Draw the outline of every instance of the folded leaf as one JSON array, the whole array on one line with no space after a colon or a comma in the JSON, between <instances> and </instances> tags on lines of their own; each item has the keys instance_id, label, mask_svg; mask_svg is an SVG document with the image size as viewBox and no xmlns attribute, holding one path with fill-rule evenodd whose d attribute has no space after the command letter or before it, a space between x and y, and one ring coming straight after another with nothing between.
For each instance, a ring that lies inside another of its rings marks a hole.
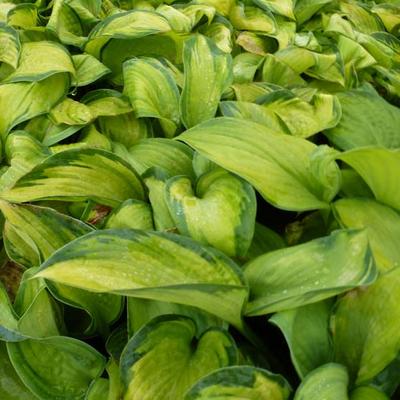
<instances>
[{"instance_id":1,"label":"folded leaf","mask_svg":"<svg viewBox=\"0 0 400 400\"><path fill-rule=\"evenodd\" d=\"M86 392L92 380L98 377L103 371L105 362L102 356L91 347L83 342L67 337L56 336L44 339L31 339L18 343L6 343L11 362L21 379L30 390L39 398L45 400L63 399L68 400L82 399Z\"/></svg>"},{"instance_id":2,"label":"folded leaf","mask_svg":"<svg viewBox=\"0 0 400 400\"><path fill-rule=\"evenodd\" d=\"M72 84L79 87L88 85L96 81L109 73L110 71L109 69L94 57L88 54L78 54L72 56L74 67L76 72L75 77Z\"/></svg>"},{"instance_id":3,"label":"folded leaf","mask_svg":"<svg viewBox=\"0 0 400 400\"><path fill-rule=\"evenodd\" d=\"M153 230L153 222L152 211L150 205L141 201L135 200L127 200L111 213L107 219L105 226L106 229L125 228L149 230Z\"/></svg>"},{"instance_id":4,"label":"folded leaf","mask_svg":"<svg viewBox=\"0 0 400 400\"><path fill-rule=\"evenodd\" d=\"M116 206L128 198L144 199L143 186L136 173L128 164L118 157L106 151L91 149L73 149L58 153L48 158L38 165L30 172L18 180L12 188L1 192L1 198L15 202L23 202L50 199L73 201L80 201L84 199L91 199L105 205Z\"/></svg>"},{"instance_id":5,"label":"folded leaf","mask_svg":"<svg viewBox=\"0 0 400 400\"><path fill-rule=\"evenodd\" d=\"M124 295L173 302L195 306L218 316L241 328L241 311L247 292L239 269L232 261L222 254L210 248L206 248L187 238L170 234L132 230L110 230L94 232L78 239L60 249L43 264L37 276L61 283L95 292L107 292Z\"/></svg>"},{"instance_id":6,"label":"folded leaf","mask_svg":"<svg viewBox=\"0 0 400 400\"><path fill-rule=\"evenodd\" d=\"M350 292L339 301L334 318L333 333L335 356L336 360L347 366L351 378L358 385L367 383L379 373L395 359L400 349L400 321L399 314L400 294L397 289L400 282L400 269L396 268L380 277L374 284L367 288L360 288Z\"/></svg>"},{"instance_id":7,"label":"folded leaf","mask_svg":"<svg viewBox=\"0 0 400 400\"><path fill-rule=\"evenodd\" d=\"M343 114L342 118L337 126L325 132L326 135L334 145L344 150L367 146L381 146L389 148L396 148L400 147L400 110L387 102L373 90L357 89L358 90L347 91L338 94Z\"/></svg>"},{"instance_id":8,"label":"folded leaf","mask_svg":"<svg viewBox=\"0 0 400 400\"><path fill-rule=\"evenodd\" d=\"M346 291L352 288L373 283L377 276L377 272L368 242L367 233L363 231L348 231L344 230L335 232L329 236L313 240L307 243L267 253L249 262L245 267L244 274L250 285L250 300L246 309L246 315L260 315L297 307L303 305L320 301Z\"/></svg>"},{"instance_id":9,"label":"folded leaf","mask_svg":"<svg viewBox=\"0 0 400 400\"><path fill-rule=\"evenodd\" d=\"M29 263L23 264L27 267L37 266L48 258L58 249L77 238L92 231L92 228L80 221L59 213L52 209L30 205L15 205L1 201L0 208L6 219L4 241L9 257L19 263L29 259ZM123 305L120 297L107 294L97 294L64 285L49 282L48 286L54 296L59 300L71 306L85 310L89 315L91 320L85 330L85 334L91 334L95 332L106 334L109 326L119 317ZM29 336L35 336L32 332ZM19 238L17 242L14 237Z\"/></svg>"},{"instance_id":10,"label":"folded leaf","mask_svg":"<svg viewBox=\"0 0 400 400\"><path fill-rule=\"evenodd\" d=\"M21 82L4 84L0 86L0 108L2 112L0 119L0 135L4 138L12 128L18 124L34 117L48 112L65 96L69 86L69 74L63 73L53 75L46 79L36 82Z\"/></svg>"},{"instance_id":11,"label":"folded leaf","mask_svg":"<svg viewBox=\"0 0 400 400\"><path fill-rule=\"evenodd\" d=\"M167 137L173 137L180 122L179 105L179 91L172 74L167 67L157 60L152 58L142 58L138 59L132 59L124 63L124 92L129 98L137 117L141 118L146 117L150 117L160 119L160 123Z\"/></svg>"},{"instance_id":12,"label":"folded leaf","mask_svg":"<svg viewBox=\"0 0 400 400\"><path fill-rule=\"evenodd\" d=\"M315 398L320 398L326 400L348 400L347 388L349 380L347 371L343 365L331 363L332 364L326 364L309 373L303 382L302 382L295 395L294 400L307 400Z\"/></svg>"},{"instance_id":13,"label":"folded leaf","mask_svg":"<svg viewBox=\"0 0 400 400\"><path fill-rule=\"evenodd\" d=\"M134 400L151 400L182 399L185 392L199 379L216 369L236 364L238 360L238 353L233 340L227 332L219 329L210 329L196 339L196 327L193 321L188 318L169 316L154 320L141 329L128 343L121 356L121 376L126 389L125 397ZM156 363L157 369L153 368Z\"/></svg>"},{"instance_id":14,"label":"folded leaf","mask_svg":"<svg viewBox=\"0 0 400 400\"><path fill-rule=\"evenodd\" d=\"M284 335L290 349L292 361L295 367L297 372L302 379L309 373L322 365L331 361L333 355L330 336L329 327L331 313L332 303L328 301L316 303L277 313L268 320L280 328Z\"/></svg>"},{"instance_id":15,"label":"folded leaf","mask_svg":"<svg viewBox=\"0 0 400 400\"><path fill-rule=\"evenodd\" d=\"M269 202L279 208L296 211L301 211L328 207L326 203L332 199L339 189L340 177L338 169L334 162L329 162L318 164L321 168L316 176L309 170L316 166L312 159L319 147L303 139L277 133L273 130L254 122L240 119L224 117L211 120L189 130L181 134L178 138L193 147L201 154L228 170L237 174L251 183L262 195Z\"/></svg>"},{"instance_id":16,"label":"folded leaf","mask_svg":"<svg viewBox=\"0 0 400 400\"><path fill-rule=\"evenodd\" d=\"M11 342L17 341L24 340L24 336L19 332L18 327L18 321L13 309L10 301L6 291L1 282L0 285L0 340Z\"/></svg>"},{"instance_id":17,"label":"folded leaf","mask_svg":"<svg viewBox=\"0 0 400 400\"><path fill-rule=\"evenodd\" d=\"M185 76L185 80L180 103L182 119L183 124L188 128L210 119L215 116L222 93L228 88L231 83L233 78L232 71L232 57L222 51L208 38L202 35L196 35L185 42L183 56Z\"/></svg>"},{"instance_id":18,"label":"folded leaf","mask_svg":"<svg viewBox=\"0 0 400 400\"><path fill-rule=\"evenodd\" d=\"M381 204L371 199L341 199L333 204L333 210L338 221L344 228L351 228L366 229L377 266L382 272L387 271L400 265L400 249L398 245L398 239L400 236L400 215L392 209Z\"/></svg>"},{"instance_id":19,"label":"folded leaf","mask_svg":"<svg viewBox=\"0 0 400 400\"><path fill-rule=\"evenodd\" d=\"M178 175L186 175L193 178L192 162L193 152L189 147L181 143L169 139L159 138L148 138L140 141L129 149L129 155L127 159L139 174L143 174L150 168L159 168L164 170L169 174L173 176Z\"/></svg>"},{"instance_id":20,"label":"folded leaf","mask_svg":"<svg viewBox=\"0 0 400 400\"><path fill-rule=\"evenodd\" d=\"M15 69L18 65L19 58L21 45L20 44L19 38L16 30L9 26L3 25L0 28L0 40L2 44L0 51L0 61L6 63Z\"/></svg>"},{"instance_id":21,"label":"folded leaf","mask_svg":"<svg viewBox=\"0 0 400 400\"><path fill-rule=\"evenodd\" d=\"M369 147L351 150L340 155L337 157L349 165L361 176L371 189L377 200L400 211L400 188L398 184L400 177L400 150L390 150L378 147Z\"/></svg>"},{"instance_id":22,"label":"folded leaf","mask_svg":"<svg viewBox=\"0 0 400 400\"><path fill-rule=\"evenodd\" d=\"M221 169L216 169L202 176L197 183L195 190L193 189L189 178L178 176L169 180L166 187L166 197L170 212L181 234L187 235L200 242L215 247L230 256L245 256L253 238L256 213L256 200L254 189L246 182Z\"/></svg>"},{"instance_id":23,"label":"folded leaf","mask_svg":"<svg viewBox=\"0 0 400 400\"><path fill-rule=\"evenodd\" d=\"M279 375L276 375L266 370L249 366L237 366L219 369L200 380L189 390L184 398L186 400L226 400L230 399L257 400L288 400L291 390L290 386L286 380Z\"/></svg>"}]
</instances>

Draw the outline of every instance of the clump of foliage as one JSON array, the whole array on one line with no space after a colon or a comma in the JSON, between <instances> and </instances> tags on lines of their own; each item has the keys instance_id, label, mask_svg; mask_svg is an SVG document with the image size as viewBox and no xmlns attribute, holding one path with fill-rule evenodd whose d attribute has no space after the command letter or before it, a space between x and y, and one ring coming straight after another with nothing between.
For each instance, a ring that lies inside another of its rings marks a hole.
<instances>
[{"instance_id":1,"label":"clump of foliage","mask_svg":"<svg viewBox=\"0 0 400 400\"><path fill-rule=\"evenodd\" d=\"M203 0L183 1L96 0L0 1L0 136L3 150L0 189L2 243L0 277L0 398L6 400L235 400L386 400L393 397L400 382L400 109L400 1L333 0Z\"/></svg>"}]
</instances>

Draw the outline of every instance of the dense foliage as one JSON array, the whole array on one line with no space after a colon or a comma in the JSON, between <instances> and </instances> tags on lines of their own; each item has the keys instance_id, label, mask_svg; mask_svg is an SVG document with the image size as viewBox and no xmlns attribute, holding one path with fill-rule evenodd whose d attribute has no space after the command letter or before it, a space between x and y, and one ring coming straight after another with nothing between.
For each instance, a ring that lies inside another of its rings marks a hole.
<instances>
[{"instance_id":1,"label":"dense foliage","mask_svg":"<svg viewBox=\"0 0 400 400\"><path fill-rule=\"evenodd\" d=\"M400 115L400 1L310 0L164 0L38 0L34 2L0 1L0 136L3 150L0 189L2 243L0 277L0 398L6 400L240 400L394 400L400 380Z\"/></svg>"}]
</instances>

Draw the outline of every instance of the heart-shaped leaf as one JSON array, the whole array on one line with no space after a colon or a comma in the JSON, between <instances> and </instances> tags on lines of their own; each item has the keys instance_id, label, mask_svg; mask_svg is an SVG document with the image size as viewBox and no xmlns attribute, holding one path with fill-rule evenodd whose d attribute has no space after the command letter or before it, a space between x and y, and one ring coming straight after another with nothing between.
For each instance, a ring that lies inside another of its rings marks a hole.
<instances>
[{"instance_id":1,"label":"heart-shaped leaf","mask_svg":"<svg viewBox=\"0 0 400 400\"><path fill-rule=\"evenodd\" d=\"M256 200L253 188L246 182L221 169L216 169L202 176L197 183L195 191L193 190L190 179L185 177L176 177L169 180L166 187L166 193L169 210L180 232L202 243L210 245L222 251L229 256L245 256L253 238L256 212Z\"/></svg>"},{"instance_id":2,"label":"heart-shaped leaf","mask_svg":"<svg viewBox=\"0 0 400 400\"><path fill-rule=\"evenodd\" d=\"M125 397L134 400L169 400L182 399L184 394L198 379L219 368L238 364L238 352L233 340L227 332L219 329L211 329L203 333L200 337L196 338L196 327L193 321L187 318L170 316L155 319L139 331L128 343L121 357L121 376L126 389ZM156 363L157 369L153 368Z\"/></svg>"}]
</instances>

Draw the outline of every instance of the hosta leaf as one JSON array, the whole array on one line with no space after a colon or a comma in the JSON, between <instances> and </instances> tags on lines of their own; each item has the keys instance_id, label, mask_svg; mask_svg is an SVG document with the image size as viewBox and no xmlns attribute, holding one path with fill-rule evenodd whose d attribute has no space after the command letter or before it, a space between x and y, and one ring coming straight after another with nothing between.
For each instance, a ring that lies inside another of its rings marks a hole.
<instances>
[{"instance_id":1,"label":"hosta leaf","mask_svg":"<svg viewBox=\"0 0 400 400\"><path fill-rule=\"evenodd\" d=\"M395 359L400 349L400 344L399 293L397 289L400 282L400 269L396 268L380 277L374 284L367 288L360 288L350 292L339 301L334 318L333 335L336 360L347 366L352 380L359 384L367 383L379 373Z\"/></svg>"},{"instance_id":2,"label":"hosta leaf","mask_svg":"<svg viewBox=\"0 0 400 400\"><path fill-rule=\"evenodd\" d=\"M12 363L22 381L39 398L45 400L63 399L68 400L82 399L88 388L90 382L102 373L105 363L103 357L91 347L83 342L67 337L56 336L44 339L31 339L18 343L7 343L8 352Z\"/></svg>"},{"instance_id":3,"label":"hosta leaf","mask_svg":"<svg viewBox=\"0 0 400 400\"><path fill-rule=\"evenodd\" d=\"M292 135L306 138L326 129L336 126L341 117L341 106L336 96L325 94L316 94L310 102L305 101L298 97L288 90L279 90L259 99L258 102L262 104L265 108L277 117Z\"/></svg>"},{"instance_id":4,"label":"hosta leaf","mask_svg":"<svg viewBox=\"0 0 400 400\"><path fill-rule=\"evenodd\" d=\"M356 287L370 284L375 281L377 273L369 246L366 231L348 231L344 230L335 232L329 236L313 240L307 243L267 253L249 262L245 267L244 274L250 285L250 299L246 311L246 315L260 315L292 308L322 300Z\"/></svg>"},{"instance_id":5,"label":"hosta leaf","mask_svg":"<svg viewBox=\"0 0 400 400\"><path fill-rule=\"evenodd\" d=\"M4 84L0 86L0 108L2 112L0 119L0 134L4 138L11 129L18 124L39 115L49 112L53 106L61 100L65 95L69 86L69 77L67 73L54 74L48 78L38 82L21 82Z\"/></svg>"},{"instance_id":6,"label":"hosta leaf","mask_svg":"<svg viewBox=\"0 0 400 400\"><path fill-rule=\"evenodd\" d=\"M1 201L0 208L6 219L4 242L9 256L17 262L23 262L28 259L30 264L22 264L28 267L37 266L48 258L56 250L80 236L92 231L92 228L80 221L59 213L52 209L30 205L15 205ZM48 283L49 288L54 296L61 301L72 306L85 310L91 316L91 321L84 331L88 334L99 331L106 334L109 325L119 317L122 307L122 301L120 297L107 294L96 294L59 284ZM13 234L10 238L9 231ZM19 241L15 240L15 234Z\"/></svg>"},{"instance_id":7,"label":"hosta leaf","mask_svg":"<svg viewBox=\"0 0 400 400\"><path fill-rule=\"evenodd\" d=\"M290 19L295 19L293 12L295 1L291 0L255 0L254 3L259 6L263 8L269 9L273 12L277 14L282 15Z\"/></svg>"},{"instance_id":8,"label":"hosta leaf","mask_svg":"<svg viewBox=\"0 0 400 400\"><path fill-rule=\"evenodd\" d=\"M342 118L337 126L325 132L326 135L334 145L344 150L367 146L381 146L391 148L396 148L400 147L400 110L387 102L373 90L358 89L356 90L348 91L338 94L343 114Z\"/></svg>"},{"instance_id":9,"label":"hosta leaf","mask_svg":"<svg viewBox=\"0 0 400 400\"><path fill-rule=\"evenodd\" d=\"M37 275L53 281L66 284L95 292L110 292L130 296L173 302L195 306L214 314L240 327L240 316L243 303L247 295L247 289L244 285L239 268L223 254L210 248L206 248L187 238L170 234L132 230L111 230L94 232L76 240L58 251L43 264L41 270Z\"/></svg>"},{"instance_id":10,"label":"hosta leaf","mask_svg":"<svg viewBox=\"0 0 400 400\"><path fill-rule=\"evenodd\" d=\"M127 200L122 204L110 214L106 221L105 228L109 229L122 228L127 228L147 230L153 230L153 223L152 210L149 204L141 201L135 200Z\"/></svg>"},{"instance_id":11,"label":"hosta leaf","mask_svg":"<svg viewBox=\"0 0 400 400\"><path fill-rule=\"evenodd\" d=\"M153 214L154 225L157 231L171 230L175 230L175 223L169 210L165 195L166 189L166 183L170 176L165 170L158 168L149 168L143 177L145 184L149 192L149 200L152 208Z\"/></svg>"},{"instance_id":12,"label":"hosta leaf","mask_svg":"<svg viewBox=\"0 0 400 400\"><path fill-rule=\"evenodd\" d=\"M248 251L246 255L245 259L249 260L271 251L285 247L285 242L280 235L275 232L269 228L263 225L256 222L254 234L252 242Z\"/></svg>"},{"instance_id":13,"label":"hosta leaf","mask_svg":"<svg viewBox=\"0 0 400 400\"><path fill-rule=\"evenodd\" d=\"M66 48L54 42L46 41L42 41L40 42L33 42L25 43L22 45L20 58L18 68L12 74L7 77L7 82L31 82L40 81L52 75L63 72L75 74L75 69L71 57Z\"/></svg>"},{"instance_id":14,"label":"hosta leaf","mask_svg":"<svg viewBox=\"0 0 400 400\"><path fill-rule=\"evenodd\" d=\"M88 390L85 397L85 400L108 400L109 392L109 386L110 384L108 379L102 378L97 378L97 379L93 381Z\"/></svg>"},{"instance_id":15,"label":"hosta leaf","mask_svg":"<svg viewBox=\"0 0 400 400\"><path fill-rule=\"evenodd\" d=\"M48 148L47 148L29 134L23 131L13 131L7 138L5 144L5 153L8 163L11 166L0 176L0 185L2 190L12 187L18 179L33 169L38 164L50 155L51 153Z\"/></svg>"},{"instance_id":16,"label":"hosta leaf","mask_svg":"<svg viewBox=\"0 0 400 400\"><path fill-rule=\"evenodd\" d=\"M302 378L319 366L331 361L333 355L329 329L329 325L331 313L332 303L328 301L316 303L277 313L271 317L269 321L280 328L283 333L291 351L291 358L298 374Z\"/></svg>"},{"instance_id":17,"label":"hosta leaf","mask_svg":"<svg viewBox=\"0 0 400 400\"><path fill-rule=\"evenodd\" d=\"M145 37L145 36L170 31L171 28L166 19L159 14L151 11L141 10L132 10L127 12L117 13L106 18L103 21L96 25L89 35L89 40L85 48L87 52L96 56L103 45L111 38L122 39L131 39Z\"/></svg>"},{"instance_id":18,"label":"hosta leaf","mask_svg":"<svg viewBox=\"0 0 400 400\"><path fill-rule=\"evenodd\" d=\"M0 342L0 374L1 378L0 389L0 394L1 398L9 400L29 400L36 399L36 396L33 395L24 384L16 373L10 361L7 351L5 343Z\"/></svg>"},{"instance_id":19,"label":"hosta leaf","mask_svg":"<svg viewBox=\"0 0 400 400\"><path fill-rule=\"evenodd\" d=\"M217 169L202 176L197 183L195 190L193 189L189 178L180 176L171 179L167 182L166 195L169 210L181 234L187 235L202 243L210 245L222 251L229 256L245 256L253 238L256 212L256 198L253 188L246 182L221 169Z\"/></svg>"},{"instance_id":20,"label":"hosta leaf","mask_svg":"<svg viewBox=\"0 0 400 400\"><path fill-rule=\"evenodd\" d=\"M164 170L169 174L173 176L178 175L186 175L190 177L194 176L192 165L193 152L189 147L181 143L169 139L159 138L151 138L142 140L130 148L128 160L138 173L143 174L150 168L159 168Z\"/></svg>"},{"instance_id":21,"label":"hosta leaf","mask_svg":"<svg viewBox=\"0 0 400 400\"><path fill-rule=\"evenodd\" d=\"M185 392L199 379L216 369L236 364L238 360L238 353L233 340L227 332L217 329L211 329L205 332L197 339L196 334L196 327L193 321L184 317L162 317L151 322L139 331L128 343L121 357L121 374L126 390L125 398L135 400L169 400L182 399ZM153 369L156 363L158 369Z\"/></svg>"},{"instance_id":22,"label":"hosta leaf","mask_svg":"<svg viewBox=\"0 0 400 400\"><path fill-rule=\"evenodd\" d=\"M330 0L297 0L295 6L294 13L298 24L302 24L309 19L322 8L327 4L330 3Z\"/></svg>"},{"instance_id":23,"label":"hosta leaf","mask_svg":"<svg viewBox=\"0 0 400 400\"><path fill-rule=\"evenodd\" d=\"M88 54L78 54L72 56L74 66L76 73L74 78L72 84L78 87L88 85L96 81L111 72L108 68L94 57Z\"/></svg>"},{"instance_id":24,"label":"hosta leaf","mask_svg":"<svg viewBox=\"0 0 400 400\"><path fill-rule=\"evenodd\" d=\"M106 151L91 149L73 149L58 153L48 158L19 180L11 189L5 191L0 195L4 199L15 202L23 202L47 199L78 201L89 198L102 204L112 206L116 206L125 200L131 198L144 199L144 194L142 184L136 173L128 164L118 157Z\"/></svg>"},{"instance_id":25,"label":"hosta leaf","mask_svg":"<svg viewBox=\"0 0 400 400\"><path fill-rule=\"evenodd\" d=\"M263 57L257 54L247 53L242 53L233 58L233 71L234 83L248 83L253 81L256 73L263 63L264 59Z\"/></svg>"},{"instance_id":26,"label":"hosta leaf","mask_svg":"<svg viewBox=\"0 0 400 400\"><path fill-rule=\"evenodd\" d=\"M180 105L183 124L188 128L210 119L214 117L222 94L229 86L233 79L232 70L232 60L231 56L223 52L208 38L202 35L196 35L185 42L183 56L185 75L185 80Z\"/></svg>"},{"instance_id":27,"label":"hosta leaf","mask_svg":"<svg viewBox=\"0 0 400 400\"><path fill-rule=\"evenodd\" d=\"M249 102L241 101L225 101L220 103L220 108L223 116L227 117L240 118L261 124L278 133L280 132L284 134L290 134L288 129L273 111L261 105Z\"/></svg>"},{"instance_id":28,"label":"hosta leaf","mask_svg":"<svg viewBox=\"0 0 400 400\"><path fill-rule=\"evenodd\" d=\"M20 47L21 47L18 35L16 30L11 27L4 25L0 25L0 44L1 42L0 51L0 61L6 63L15 69L18 65L20 51Z\"/></svg>"},{"instance_id":29,"label":"hosta leaf","mask_svg":"<svg viewBox=\"0 0 400 400\"><path fill-rule=\"evenodd\" d=\"M219 48L226 53L231 53L233 48L232 35L232 30L231 26L222 22L214 22L208 26L204 27L201 32L206 36L210 37L214 41L218 48Z\"/></svg>"},{"instance_id":30,"label":"hosta leaf","mask_svg":"<svg viewBox=\"0 0 400 400\"><path fill-rule=\"evenodd\" d=\"M18 321L13 309L6 291L1 282L0 285L0 340L3 340L9 342L19 341L24 339L24 336L19 333L18 328Z\"/></svg>"},{"instance_id":31,"label":"hosta leaf","mask_svg":"<svg viewBox=\"0 0 400 400\"><path fill-rule=\"evenodd\" d=\"M305 81L301 78L300 74L290 67L288 64L281 60L273 54L268 54L265 58L262 73L263 81L273 84L284 86L301 86L305 84Z\"/></svg>"},{"instance_id":32,"label":"hosta leaf","mask_svg":"<svg viewBox=\"0 0 400 400\"><path fill-rule=\"evenodd\" d=\"M333 210L338 221L344 228L366 228L371 246L377 266L382 271L389 270L400 265L400 250L398 244L398 239L400 236L400 215L392 209L381 204L371 199L341 199L333 204Z\"/></svg>"},{"instance_id":33,"label":"hosta leaf","mask_svg":"<svg viewBox=\"0 0 400 400\"><path fill-rule=\"evenodd\" d=\"M213 372L196 383L188 392L184 398L186 400L225 400L232 399L255 400L288 400L291 390L290 386L285 379L278 375L273 374L266 370L249 366L238 366L234 367L223 368Z\"/></svg>"},{"instance_id":34,"label":"hosta leaf","mask_svg":"<svg viewBox=\"0 0 400 400\"><path fill-rule=\"evenodd\" d=\"M347 387L349 380L347 370L343 365L331 363L330 364L326 364L316 369L309 374L307 376L298 389L294 398L294 400L306 400L316 398L320 398L326 400L348 400Z\"/></svg>"},{"instance_id":35,"label":"hosta leaf","mask_svg":"<svg viewBox=\"0 0 400 400\"><path fill-rule=\"evenodd\" d=\"M389 397L384 394L384 393L373 387L363 386L357 388L351 393L350 400L389 400Z\"/></svg>"},{"instance_id":36,"label":"hosta leaf","mask_svg":"<svg viewBox=\"0 0 400 400\"><path fill-rule=\"evenodd\" d=\"M400 211L400 189L398 183L400 175L400 150L390 150L379 147L369 147L365 148L356 149L343 153L338 157L349 165L361 176L371 189L377 200Z\"/></svg>"},{"instance_id":37,"label":"hosta leaf","mask_svg":"<svg viewBox=\"0 0 400 400\"><path fill-rule=\"evenodd\" d=\"M58 125L62 124L69 125L85 125L91 122L93 116L89 107L77 101L73 100L69 98L67 98L55 106L51 111L49 115L51 119L54 123Z\"/></svg>"},{"instance_id":38,"label":"hosta leaf","mask_svg":"<svg viewBox=\"0 0 400 400\"><path fill-rule=\"evenodd\" d=\"M310 142L303 139L277 133L273 130L254 122L240 119L223 117L211 120L191 129L180 135L179 139L193 147L201 154L228 170L237 174L251 183L263 196L267 201L279 208L290 210L302 211L327 207L326 201L330 201L334 196L339 188L340 178L338 169L334 162L318 163L320 167L318 175L309 172L316 166L316 160L312 161L313 153L315 157L319 148Z\"/></svg>"},{"instance_id":39,"label":"hosta leaf","mask_svg":"<svg viewBox=\"0 0 400 400\"><path fill-rule=\"evenodd\" d=\"M239 30L259 31L264 33L271 34L275 34L277 29L276 22L271 13L261 9L258 7L248 6L242 3L238 3L231 8L229 16L231 22L234 27Z\"/></svg>"},{"instance_id":40,"label":"hosta leaf","mask_svg":"<svg viewBox=\"0 0 400 400\"><path fill-rule=\"evenodd\" d=\"M133 59L124 63L124 92L129 98L137 117L141 118L146 117L158 118L166 136L173 137L180 122L179 105L179 91L172 74L169 69L156 59L148 58L143 58L139 59Z\"/></svg>"},{"instance_id":41,"label":"hosta leaf","mask_svg":"<svg viewBox=\"0 0 400 400\"><path fill-rule=\"evenodd\" d=\"M145 325L155 318L164 315L174 315L187 317L194 321L198 334L199 335L211 328L227 326L227 324L213 315L194 307L184 305L153 300L130 297L127 300L128 324L128 333L130 337Z\"/></svg>"}]
</instances>

